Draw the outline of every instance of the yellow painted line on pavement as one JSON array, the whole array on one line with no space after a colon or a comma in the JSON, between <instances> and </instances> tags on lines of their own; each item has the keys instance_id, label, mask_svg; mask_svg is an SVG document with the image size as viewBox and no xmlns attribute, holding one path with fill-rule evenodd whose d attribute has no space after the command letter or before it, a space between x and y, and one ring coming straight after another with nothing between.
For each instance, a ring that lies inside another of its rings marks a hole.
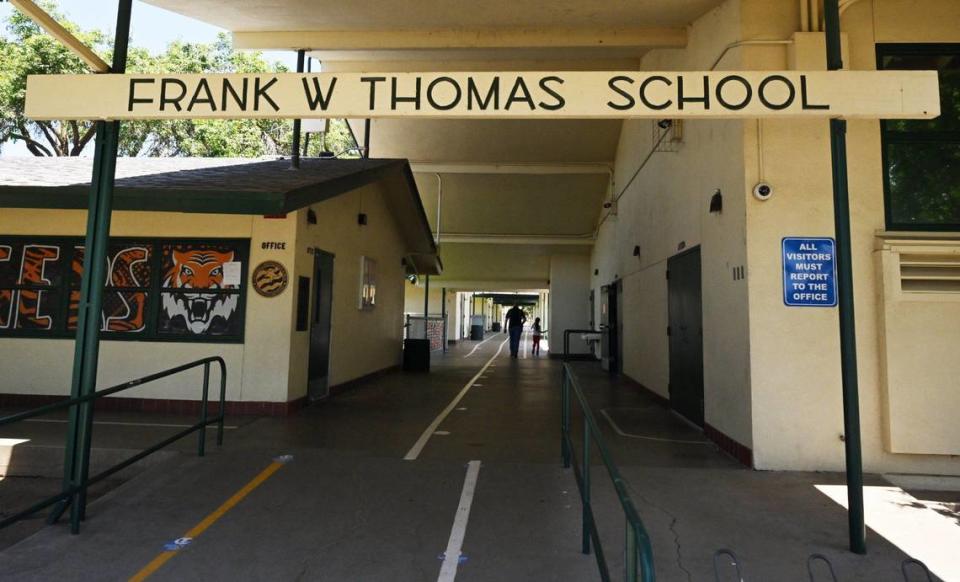
<instances>
[{"instance_id":1,"label":"yellow painted line on pavement","mask_svg":"<svg viewBox=\"0 0 960 582\"><path fill-rule=\"evenodd\" d=\"M254 490L262 484L285 464L281 462L274 461L259 474L238 491L219 507L182 536L193 539L197 538ZM176 555L179 551L163 551L137 573L129 579L129 582L140 582L146 579L158 570L168 561Z\"/></svg>"}]
</instances>

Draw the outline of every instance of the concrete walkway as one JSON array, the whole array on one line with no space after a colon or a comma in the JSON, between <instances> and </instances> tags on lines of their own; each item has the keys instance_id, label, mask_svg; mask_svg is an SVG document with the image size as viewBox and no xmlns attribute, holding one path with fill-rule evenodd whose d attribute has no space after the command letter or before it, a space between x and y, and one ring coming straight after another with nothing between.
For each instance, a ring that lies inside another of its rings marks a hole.
<instances>
[{"instance_id":1,"label":"concrete walkway","mask_svg":"<svg viewBox=\"0 0 960 582\"><path fill-rule=\"evenodd\" d=\"M572 474L559 463L559 364L545 356L510 359L500 334L483 344L467 342L436 358L430 375L390 374L290 418L230 419L225 446L219 451L211 444L207 458L194 457L192 440L92 503L81 536L71 536L64 525L48 527L0 553L0 580L124 580L145 572L153 580L510 581L599 579L594 557L579 554L580 504ZM838 475L754 472L741 467L629 382L611 380L593 363L576 367L653 540L659 581L714 580L712 556L719 548L730 548L740 556L745 580L807 580L806 558L815 552L832 560L840 580L897 581L904 553L871 531L867 558L846 553L845 510L813 486L839 483ZM614 579L622 579L623 518L602 467L594 467L595 509ZM99 430L100 447L158 439L164 429L110 425ZM54 441L55 426L35 424L25 438ZM164 548L190 532L191 542ZM0 480L0 502L6 494Z\"/></svg>"}]
</instances>

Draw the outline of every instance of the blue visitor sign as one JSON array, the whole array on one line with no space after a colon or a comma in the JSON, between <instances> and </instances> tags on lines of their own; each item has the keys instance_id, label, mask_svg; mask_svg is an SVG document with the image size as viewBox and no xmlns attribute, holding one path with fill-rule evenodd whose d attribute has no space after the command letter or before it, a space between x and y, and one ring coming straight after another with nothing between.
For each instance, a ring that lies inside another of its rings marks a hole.
<instances>
[{"instance_id":1,"label":"blue visitor sign","mask_svg":"<svg viewBox=\"0 0 960 582\"><path fill-rule=\"evenodd\" d=\"M835 244L833 238L810 238L786 237L782 240L784 303L788 306L823 307L832 307L837 306Z\"/></svg>"}]
</instances>

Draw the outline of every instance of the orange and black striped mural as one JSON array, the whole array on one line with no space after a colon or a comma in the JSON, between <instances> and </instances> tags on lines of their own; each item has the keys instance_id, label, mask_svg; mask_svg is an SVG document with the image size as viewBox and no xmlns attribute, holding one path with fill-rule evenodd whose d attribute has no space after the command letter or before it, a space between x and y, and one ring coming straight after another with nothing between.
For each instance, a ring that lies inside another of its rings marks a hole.
<instances>
[{"instance_id":1,"label":"orange and black striped mural","mask_svg":"<svg viewBox=\"0 0 960 582\"><path fill-rule=\"evenodd\" d=\"M132 240L112 242L106 259L107 272L100 328L102 332L127 335L218 336L242 337L242 285L237 281L226 281L225 271L229 263L244 265L250 241L220 240L192 241ZM81 239L54 240L13 237L9 239L0 238L0 335L22 333L33 335L49 332L72 336L78 325L81 277L84 269L85 250Z\"/></svg>"}]
</instances>

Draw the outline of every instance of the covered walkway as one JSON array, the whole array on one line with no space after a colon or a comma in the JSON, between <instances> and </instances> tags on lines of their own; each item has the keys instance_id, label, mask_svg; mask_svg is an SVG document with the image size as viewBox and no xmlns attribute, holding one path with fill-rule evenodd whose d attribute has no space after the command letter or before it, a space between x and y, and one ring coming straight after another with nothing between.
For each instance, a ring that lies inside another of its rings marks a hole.
<instances>
[{"instance_id":1,"label":"covered walkway","mask_svg":"<svg viewBox=\"0 0 960 582\"><path fill-rule=\"evenodd\" d=\"M438 580L450 539L463 534L462 556L451 581L598 580L593 557L579 554L580 506L573 477L559 463L559 363L546 357L509 359L502 334L484 343L465 342L436 358L430 375L389 374L289 418L231 419L225 446L200 459L191 454L191 442L180 442L181 451L150 467L92 504L82 536L71 536L65 526L48 527L0 553L0 578L7 580L56 580L127 579L153 563L152 580ZM593 362L576 366L653 539L659 581L713 580L712 554L719 548L733 548L741 558L747 580L806 580L806 556L820 552L831 558L843 580L900 580L899 565L905 554L874 534L869 557L856 556L845 550L845 511L813 486L842 482L839 475L754 472L741 467L634 385L612 380ZM614 574L621 570L622 516L601 467L594 468L595 506ZM470 460L481 462L467 522L457 520ZM412 460L404 460L440 412L476 377L475 381ZM115 446L169 429L113 425L108 433ZM44 432L63 429L37 422L21 437L42 441ZM164 555L164 546L192 531L192 542ZM218 506L245 490L247 494L212 521ZM284 461L264 478L262 473L277 457ZM0 498L10 482L0 482Z\"/></svg>"}]
</instances>

